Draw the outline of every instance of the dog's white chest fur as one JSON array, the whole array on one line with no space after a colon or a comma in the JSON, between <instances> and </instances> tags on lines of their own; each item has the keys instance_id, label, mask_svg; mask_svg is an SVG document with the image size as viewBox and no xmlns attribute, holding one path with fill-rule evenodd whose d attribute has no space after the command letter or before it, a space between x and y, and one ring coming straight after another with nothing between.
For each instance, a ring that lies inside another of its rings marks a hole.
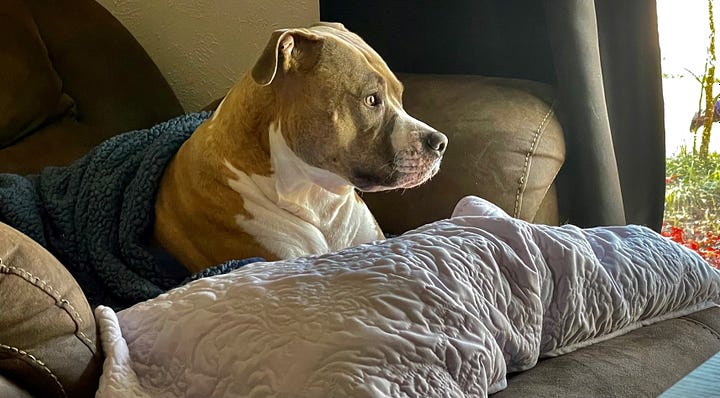
<instances>
[{"instance_id":1,"label":"dog's white chest fur","mask_svg":"<svg viewBox=\"0 0 720 398\"><path fill-rule=\"evenodd\" d=\"M235 177L228 180L229 186L241 195L245 210L251 215L235 214L235 222L252 236L265 248L280 258L292 258L310 254L319 254L337 250L382 238L372 215L365 204L357 199L353 187L344 179L330 172L308 165L292 152L282 136L279 125L271 124L269 135L271 161L273 172L271 176L249 175L235 167L226 158L225 163Z\"/></svg>"}]
</instances>

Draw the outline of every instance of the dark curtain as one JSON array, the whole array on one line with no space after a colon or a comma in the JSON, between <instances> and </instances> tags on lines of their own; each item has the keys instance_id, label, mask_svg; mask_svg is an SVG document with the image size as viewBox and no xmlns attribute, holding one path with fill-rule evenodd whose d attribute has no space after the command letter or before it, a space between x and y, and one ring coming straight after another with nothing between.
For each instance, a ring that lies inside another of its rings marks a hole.
<instances>
[{"instance_id":1,"label":"dark curtain","mask_svg":"<svg viewBox=\"0 0 720 398\"><path fill-rule=\"evenodd\" d=\"M566 207L572 223L585 226L630 223L647 225L659 231L664 206L665 142L660 62L655 1L599 0L595 2L583 0L549 1L545 3L548 36L552 46L561 110L559 114L566 133L568 152L564 170Z\"/></svg>"},{"instance_id":2,"label":"dark curtain","mask_svg":"<svg viewBox=\"0 0 720 398\"><path fill-rule=\"evenodd\" d=\"M656 11L655 1L641 0L549 0L541 1L523 0L379 1L351 2L343 0L320 0L321 19L341 22L365 38L396 71L427 73L459 73L530 79L555 85L558 91L560 119L566 135L567 157L559 182L561 212L570 223L585 227L601 225L640 224L660 230L664 201L664 123Z\"/></svg>"}]
</instances>

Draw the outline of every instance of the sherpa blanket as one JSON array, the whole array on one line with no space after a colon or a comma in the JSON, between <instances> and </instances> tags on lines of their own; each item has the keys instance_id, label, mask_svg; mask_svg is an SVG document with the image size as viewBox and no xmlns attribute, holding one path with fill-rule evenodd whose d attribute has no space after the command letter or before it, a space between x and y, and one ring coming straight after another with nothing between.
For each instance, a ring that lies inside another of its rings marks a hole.
<instances>
[{"instance_id":1,"label":"sherpa blanket","mask_svg":"<svg viewBox=\"0 0 720 398\"><path fill-rule=\"evenodd\" d=\"M188 280L229 271L257 259L230 261L193 276L171 259L155 253L145 245L151 236L156 193L163 172L172 157L198 126L211 115L209 111L181 116L147 129L129 132L109 139L70 166L45 168L40 174L25 177L11 174L0 174L0 221L8 224L23 232L54 254L68 269L77 280L92 306L101 304L119 309L153 297Z\"/></svg>"},{"instance_id":2,"label":"sherpa blanket","mask_svg":"<svg viewBox=\"0 0 720 398\"><path fill-rule=\"evenodd\" d=\"M459 202L453 218L421 227L402 236L325 255L268 263L255 263L223 275L198 280L118 313L100 306L96 312L106 359L97 397L481 397L505 388L507 373L532 368L540 357L559 355L654 322L717 305L720 298L720 274L693 252L646 228L637 226L582 229L569 225L558 227L534 225L512 218L486 201L470 197Z\"/></svg>"}]
</instances>

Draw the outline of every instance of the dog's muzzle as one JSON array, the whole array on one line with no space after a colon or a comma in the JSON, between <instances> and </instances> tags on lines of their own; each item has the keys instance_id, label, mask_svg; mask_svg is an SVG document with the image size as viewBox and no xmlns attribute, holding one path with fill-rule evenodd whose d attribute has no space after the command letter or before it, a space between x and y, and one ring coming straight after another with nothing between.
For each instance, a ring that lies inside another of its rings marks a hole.
<instances>
[{"instance_id":1,"label":"dog's muzzle","mask_svg":"<svg viewBox=\"0 0 720 398\"><path fill-rule=\"evenodd\" d=\"M392 158L379 169L374 170L359 168L354 170L350 182L361 191L368 192L412 188L425 182L434 176L439 170L441 161L448 144L448 138L443 134L427 126L423 126L407 132L399 139L402 143L400 147L396 148Z\"/></svg>"},{"instance_id":2,"label":"dog's muzzle","mask_svg":"<svg viewBox=\"0 0 720 398\"><path fill-rule=\"evenodd\" d=\"M447 137L442 133L435 131L420 132L418 139L419 145L412 145L407 149L401 151L395 154L392 188L412 188L425 182L434 176L439 170L442 157L447 147L448 141Z\"/></svg>"}]
</instances>

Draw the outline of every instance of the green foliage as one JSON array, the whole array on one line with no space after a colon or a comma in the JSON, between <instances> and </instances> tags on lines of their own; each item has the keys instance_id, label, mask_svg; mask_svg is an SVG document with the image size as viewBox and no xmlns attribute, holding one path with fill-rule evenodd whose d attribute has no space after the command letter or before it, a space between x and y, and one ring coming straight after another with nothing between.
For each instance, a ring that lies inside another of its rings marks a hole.
<instances>
[{"instance_id":1,"label":"green foliage","mask_svg":"<svg viewBox=\"0 0 720 398\"><path fill-rule=\"evenodd\" d=\"M709 153L706 159L683 150L679 155L666 160L666 199L664 219L668 224L690 227L704 231L720 231L720 153Z\"/></svg>"},{"instance_id":2,"label":"green foliage","mask_svg":"<svg viewBox=\"0 0 720 398\"><path fill-rule=\"evenodd\" d=\"M707 56L705 64L704 73L701 77L696 76L696 80L701 84L701 92L699 100L697 117L693 119L693 127L690 128L694 135L693 152L697 151L700 157L705 158L709 155L709 146L713 121L717 121L718 100L720 99L720 94L714 94L714 88L718 81L715 76L717 60L715 48L715 43L716 33L714 23L713 4L715 0L707 0L708 13L709 43L707 49ZM701 139L699 148L697 148L697 127L702 127ZM703 123L696 126L696 121L700 121Z\"/></svg>"}]
</instances>

